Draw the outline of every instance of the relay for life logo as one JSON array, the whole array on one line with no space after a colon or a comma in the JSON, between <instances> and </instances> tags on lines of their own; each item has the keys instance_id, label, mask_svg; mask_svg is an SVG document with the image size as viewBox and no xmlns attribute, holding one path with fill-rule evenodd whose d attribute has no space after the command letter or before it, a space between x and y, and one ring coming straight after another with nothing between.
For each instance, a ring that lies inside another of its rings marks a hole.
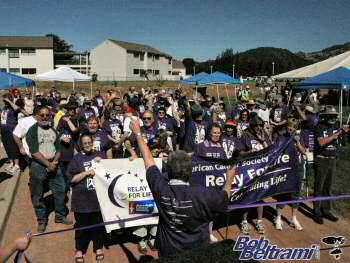
<instances>
[{"instance_id":1,"label":"relay for life logo","mask_svg":"<svg viewBox=\"0 0 350 263\"><path fill-rule=\"evenodd\" d=\"M346 240L345 237L341 236L326 236L328 237L324 237L322 240L323 243L334 247L329 251L329 255L333 256L335 260L339 260L340 259L343 252L342 248L340 246L344 245Z\"/></svg>"},{"instance_id":2,"label":"relay for life logo","mask_svg":"<svg viewBox=\"0 0 350 263\"><path fill-rule=\"evenodd\" d=\"M307 248L280 248L276 245L272 244L269 240L264 237L260 237L260 239L252 239L248 236L239 236L234 246L233 250L241 252L239 259L243 261L244 260L307 260L320 259L320 249L319 245L314 244Z\"/></svg>"}]
</instances>

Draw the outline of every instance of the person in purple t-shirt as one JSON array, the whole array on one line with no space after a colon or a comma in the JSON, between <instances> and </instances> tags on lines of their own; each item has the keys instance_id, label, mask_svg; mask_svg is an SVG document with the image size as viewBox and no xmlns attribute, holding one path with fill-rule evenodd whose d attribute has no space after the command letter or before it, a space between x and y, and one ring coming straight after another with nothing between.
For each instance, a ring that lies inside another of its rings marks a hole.
<instances>
[{"instance_id":1,"label":"person in purple t-shirt","mask_svg":"<svg viewBox=\"0 0 350 263\"><path fill-rule=\"evenodd\" d=\"M95 183L93 177L95 176L95 172L93 169L93 163L106 158L105 153L96 151L94 151L93 144L93 138L89 135L82 135L80 138L80 147L82 151L74 156L67 169L67 175L72 186L72 192L71 209L74 213L74 216L76 221L75 228L102 223L103 221L95 189ZM84 262L84 256L88 248L90 241L93 241L93 249L96 254L96 261L102 261L104 257L103 250L104 227L98 227L92 229L80 231L75 231L75 249L76 247L75 258L75 262Z\"/></svg>"},{"instance_id":2,"label":"person in purple t-shirt","mask_svg":"<svg viewBox=\"0 0 350 263\"><path fill-rule=\"evenodd\" d=\"M143 139L141 134L140 125L138 120L132 120L132 130L135 135L144 160L146 171L146 178L157 206L159 213L159 220L156 241L156 245L159 249L161 257L179 253L183 251L188 250L209 244L209 236L208 225L218 213L227 211L228 200L235 174L235 167L228 171L226 184L223 191L214 189L210 189L200 185L190 185L189 181L192 175L192 163L191 158L185 151L176 151L170 154L167 167L168 179L163 176L156 165L151 152Z\"/></svg>"},{"instance_id":3,"label":"person in purple t-shirt","mask_svg":"<svg viewBox=\"0 0 350 263\"><path fill-rule=\"evenodd\" d=\"M93 116L92 116L88 118L87 127L88 131L83 132L83 134L86 133L92 136L93 140L93 147L95 151L99 152L103 152L107 154L108 158L112 158L112 151L110 141L108 138L108 134L104 131L98 128L98 121L97 117Z\"/></svg>"},{"instance_id":4,"label":"person in purple t-shirt","mask_svg":"<svg viewBox=\"0 0 350 263\"><path fill-rule=\"evenodd\" d=\"M239 154L239 152L244 150L244 147L241 142L237 136L237 124L235 120L228 120L225 124L224 128L224 132L221 141L223 147L226 154L227 159L231 159L234 156Z\"/></svg>"}]
</instances>

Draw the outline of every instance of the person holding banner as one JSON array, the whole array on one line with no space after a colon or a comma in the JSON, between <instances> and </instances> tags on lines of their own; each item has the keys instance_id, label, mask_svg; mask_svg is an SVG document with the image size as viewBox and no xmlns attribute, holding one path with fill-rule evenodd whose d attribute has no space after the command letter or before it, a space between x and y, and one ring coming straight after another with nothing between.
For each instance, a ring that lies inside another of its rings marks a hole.
<instances>
[{"instance_id":1,"label":"person holding banner","mask_svg":"<svg viewBox=\"0 0 350 263\"><path fill-rule=\"evenodd\" d=\"M268 147L272 142L268 134L264 129L264 123L257 115L250 120L250 126L244 132L241 138L241 141L244 147L244 151L241 151L241 155L244 155L260 151ZM257 207L257 211L258 217L255 226L259 234L264 234L265 230L262 220L263 214L263 206ZM247 219L248 211L244 211L241 225L241 229L244 234L249 234L250 228Z\"/></svg>"},{"instance_id":2,"label":"person holding banner","mask_svg":"<svg viewBox=\"0 0 350 263\"><path fill-rule=\"evenodd\" d=\"M185 250L189 250L209 243L209 236L208 225L218 213L227 211L228 200L231 190L233 179L235 175L235 167L228 171L227 181L223 191L208 188L198 185L190 185L189 181L192 175L192 163L191 158L185 151L175 151L169 155L167 170L168 174L168 179L163 176L157 167L149 149L142 137L139 122L136 120L132 120L132 130L135 135L144 160L146 171L146 178L157 206L159 213L159 219L156 244L159 249L161 257L179 253Z\"/></svg>"},{"instance_id":3,"label":"person holding banner","mask_svg":"<svg viewBox=\"0 0 350 263\"><path fill-rule=\"evenodd\" d=\"M345 134L349 132L349 128L347 125L339 128L337 128L337 123L338 113L333 106L327 106L323 112L321 112L320 117L321 120L315 135L316 140L314 153L315 155L315 170L314 193L314 197L323 196L331 196L331 191L333 179L336 173L336 161L339 151L338 149L341 145L341 140ZM331 213L331 200L326 200L324 201L318 201L314 202L314 221L319 224L323 224L323 218L327 219L334 222L338 222L338 217L337 217Z\"/></svg>"},{"instance_id":4,"label":"person holding banner","mask_svg":"<svg viewBox=\"0 0 350 263\"><path fill-rule=\"evenodd\" d=\"M91 135L83 134L80 138L79 144L82 151L75 155L69 165L67 171L67 176L71 182L72 188L71 209L74 213L75 221L76 219L75 227L77 228L91 225L101 223L103 222L99 204L95 190L95 183L93 177L95 176L94 163L107 157L105 152L95 151L93 147L93 139ZM80 230L75 232L75 245L76 249L75 256L75 262L84 262L84 256L88 248L90 241L93 241L93 249L96 254L96 261L102 261L104 258L103 249L104 227L98 227L87 230Z\"/></svg>"},{"instance_id":5,"label":"person holding banner","mask_svg":"<svg viewBox=\"0 0 350 263\"><path fill-rule=\"evenodd\" d=\"M283 139L292 137L293 135L294 143L294 144L297 150L300 154L305 155L306 151L304 147L301 142L301 139L299 134L297 134L297 130L299 125L299 121L294 118L290 118L292 119L288 119L287 128L287 133L284 135L280 135L282 136L278 139L284 138ZM303 229L296 216L296 211L299 207L299 203L296 203L291 205L292 218L290 221L292 226L296 229L300 231L303 230ZM283 226L281 215L281 210L285 206L281 205L276 205L276 210L277 216L275 220L275 226L277 230L282 230ZM295 200L299 198L300 196L300 192L294 192L290 194L283 194L279 196L277 196L278 200L282 199L287 198L287 200ZM299 171L294 171L297 173L302 173L302 170L297 170ZM299 177L302 178L302 176Z\"/></svg>"}]
</instances>

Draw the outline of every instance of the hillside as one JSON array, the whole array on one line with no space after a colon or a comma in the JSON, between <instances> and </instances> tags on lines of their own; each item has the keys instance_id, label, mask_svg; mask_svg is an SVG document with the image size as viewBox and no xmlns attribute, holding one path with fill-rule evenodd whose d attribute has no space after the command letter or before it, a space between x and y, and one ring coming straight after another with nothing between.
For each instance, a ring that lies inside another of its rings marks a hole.
<instances>
[{"instance_id":1,"label":"hillside","mask_svg":"<svg viewBox=\"0 0 350 263\"><path fill-rule=\"evenodd\" d=\"M302 58L314 62L312 63L324 60L330 57L335 56L350 50L350 42L348 42L346 43L332 46L327 48L320 51L312 52L308 53L300 52L296 53L298 56Z\"/></svg>"}]
</instances>

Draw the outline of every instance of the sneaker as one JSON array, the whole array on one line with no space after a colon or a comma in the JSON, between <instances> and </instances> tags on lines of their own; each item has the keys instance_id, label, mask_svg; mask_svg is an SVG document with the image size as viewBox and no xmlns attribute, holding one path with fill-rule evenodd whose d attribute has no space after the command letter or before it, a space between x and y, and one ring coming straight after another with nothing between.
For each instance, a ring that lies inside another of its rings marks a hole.
<instances>
[{"instance_id":1,"label":"sneaker","mask_svg":"<svg viewBox=\"0 0 350 263\"><path fill-rule=\"evenodd\" d=\"M9 164L8 163L4 169L5 173L12 174L13 165L14 164L10 163Z\"/></svg>"},{"instance_id":2,"label":"sneaker","mask_svg":"<svg viewBox=\"0 0 350 263\"><path fill-rule=\"evenodd\" d=\"M215 243L219 241L218 240L213 234L210 234L210 241L211 243Z\"/></svg>"},{"instance_id":3,"label":"sneaker","mask_svg":"<svg viewBox=\"0 0 350 263\"><path fill-rule=\"evenodd\" d=\"M245 220L241 222L241 230L244 235L249 235L250 229L250 227L247 221Z\"/></svg>"},{"instance_id":4,"label":"sneaker","mask_svg":"<svg viewBox=\"0 0 350 263\"><path fill-rule=\"evenodd\" d=\"M329 220L333 222L336 222L340 219L334 215L330 213L325 213L327 214L323 214L323 216L324 218Z\"/></svg>"},{"instance_id":5,"label":"sneaker","mask_svg":"<svg viewBox=\"0 0 350 263\"><path fill-rule=\"evenodd\" d=\"M277 217L275 221L275 228L278 230L282 230L283 228L283 223L281 219L281 217Z\"/></svg>"},{"instance_id":6,"label":"sneaker","mask_svg":"<svg viewBox=\"0 0 350 263\"><path fill-rule=\"evenodd\" d=\"M323 223L323 218L320 216L314 216L313 220L315 220L313 221L319 224L323 224L324 222Z\"/></svg>"},{"instance_id":7,"label":"sneaker","mask_svg":"<svg viewBox=\"0 0 350 263\"><path fill-rule=\"evenodd\" d=\"M138 249L140 253L145 254L147 253L147 245L145 240L141 240L138 244Z\"/></svg>"},{"instance_id":8,"label":"sneaker","mask_svg":"<svg viewBox=\"0 0 350 263\"><path fill-rule=\"evenodd\" d=\"M255 226L257 230L258 233L260 234L264 234L265 232L264 224L263 224L262 220L257 220Z\"/></svg>"},{"instance_id":9,"label":"sneaker","mask_svg":"<svg viewBox=\"0 0 350 263\"><path fill-rule=\"evenodd\" d=\"M40 233L44 233L46 230L47 224L41 223L38 224L37 232Z\"/></svg>"},{"instance_id":10,"label":"sneaker","mask_svg":"<svg viewBox=\"0 0 350 263\"><path fill-rule=\"evenodd\" d=\"M293 227L299 231L303 230L303 228L299 222L296 218L293 218L291 222L291 226Z\"/></svg>"},{"instance_id":11,"label":"sneaker","mask_svg":"<svg viewBox=\"0 0 350 263\"><path fill-rule=\"evenodd\" d=\"M65 218L59 219L55 218L55 223L57 224L72 225L73 223L73 221L68 219L67 217L63 217Z\"/></svg>"},{"instance_id":12,"label":"sneaker","mask_svg":"<svg viewBox=\"0 0 350 263\"><path fill-rule=\"evenodd\" d=\"M11 174L16 177L18 177L20 175L21 171L20 167L17 165L13 166L13 167L11 171Z\"/></svg>"}]
</instances>

